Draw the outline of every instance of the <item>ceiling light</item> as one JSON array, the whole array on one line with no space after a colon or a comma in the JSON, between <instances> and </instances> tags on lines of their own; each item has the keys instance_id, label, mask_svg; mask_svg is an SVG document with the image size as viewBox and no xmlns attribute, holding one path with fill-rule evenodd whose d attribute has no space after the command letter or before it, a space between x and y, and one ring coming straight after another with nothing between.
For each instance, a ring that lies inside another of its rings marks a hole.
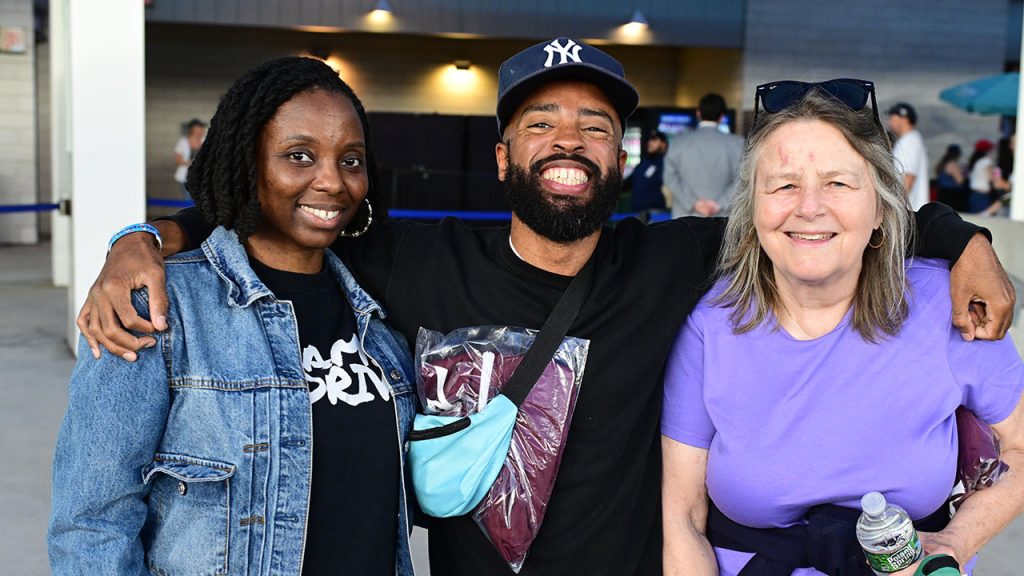
<instances>
[{"instance_id":1,"label":"ceiling light","mask_svg":"<svg viewBox=\"0 0 1024 576\"><path fill-rule=\"evenodd\" d=\"M640 10L635 10L629 22L621 26L621 30L624 40L631 42L639 41L648 34L649 24L647 19Z\"/></svg>"},{"instance_id":2,"label":"ceiling light","mask_svg":"<svg viewBox=\"0 0 1024 576\"><path fill-rule=\"evenodd\" d=\"M646 28L649 26L649 22L640 10L635 10L628 24L635 25L639 27Z\"/></svg>"},{"instance_id":3,"label":"ceiling light","mask_svg":"<svg viewBox=\"0 0 1024 576\"><path fill-rule=\"evenodd\" d=\"M379 0L374 9L368 15L370 22L376 25L385 25L391 22L393 17L393 12L388 0Z\"/></svg>"}]
</instances>

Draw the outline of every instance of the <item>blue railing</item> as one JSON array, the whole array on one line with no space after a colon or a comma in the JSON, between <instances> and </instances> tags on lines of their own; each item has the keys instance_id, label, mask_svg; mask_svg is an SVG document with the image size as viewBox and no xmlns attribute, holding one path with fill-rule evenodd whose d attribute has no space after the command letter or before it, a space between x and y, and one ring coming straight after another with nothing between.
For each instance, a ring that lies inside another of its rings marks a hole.
<instances>
[{"instance_id":1,"label":"blue railing","mask_svg":"<svg viewBox=\"0 0 1024 576\"><path fill-rule=\"evenodd\" d=\"M390 217L396 219L438 220L448 217L454 217L467 221L507 221L511 219L511 212L495 211L464 211L392 209L388 211ZM14 205L0 205L0 213L27 212L44 212L60 209L60 204L16 204ZM182 200L155 198L149 198L146 203L150 206L176 208L186 208L194 205L191 200ZM671 217L667 214L653 214L648 221L655 222L664 221ZM617 213L612 216L611 221L617 221L636 215L631 213Z\"/></svg>"},{"instance_id":2,"label":"blue railing","mask_svg":"<svg viewBox=\"0 0 1024 576\"><path fill-rule=\"evenodd\" d=\"M59 209L59 204L27 204L23 205L0 205L0 213L31 212L42 212L55 210Z\"/></svg>"}]
</instances>

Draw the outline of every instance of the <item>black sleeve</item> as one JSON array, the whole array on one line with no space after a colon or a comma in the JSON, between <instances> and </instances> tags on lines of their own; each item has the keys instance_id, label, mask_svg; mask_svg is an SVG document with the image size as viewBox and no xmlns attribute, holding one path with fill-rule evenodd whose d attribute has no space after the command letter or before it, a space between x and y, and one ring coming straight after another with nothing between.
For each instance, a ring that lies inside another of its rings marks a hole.
<instances>
[{"instance_id":1,"label":"black sleeve","mask_svg":"<svg viewBox=\"0 0 1024 576\"><path fill-rule=\"evenodd\" d=\"M386 301L387 290L396 258L403 241L414 223L406 220L374 223L364 236L357 238L340 238L332 244L331 250L339 256L356 278L360 285L374 297Z\"/></svg>"},{"instance_id":2,"label":"black sleeve","mask_svg":"<svg viewBox=\"0 0 1024 576\"><path fill-rule=\"evenodd\" d=\"M208 238L214 229L206 219L198 208L190 207L179 211L169 216L154 219L155 221L164 220L168 220L174 222L180 226L186 238L183 252L198 248L206 238Z\"/></svg>"},{"instance_id":3,"label":"black sleeve","mask_svg":"<svg viewBox=\"0 0 1024 576\"><path fill-rule=\"evenodd\" d=\"M696 237L701 253L704 265L704 270L706 278L713 278L715 273L726 229L727 219L719 217L707 217L687 216L680 219L687 223Z\"/></svg>"},{"instance_id":4,"label":"black sleeve","mask_svg":"<svg viewBox=\"0 0 1024 576\"><path fill-rule=\"evenodd\" d=\"M956 263L969 241L980 231L991 241L991 234L988 230L965 221L951 207L938 203L930 203L925 205L915 213L917 235L914 244L914 255L929 258L941 258L949 260L951 266Z\"/></svg>"}]
</instances>

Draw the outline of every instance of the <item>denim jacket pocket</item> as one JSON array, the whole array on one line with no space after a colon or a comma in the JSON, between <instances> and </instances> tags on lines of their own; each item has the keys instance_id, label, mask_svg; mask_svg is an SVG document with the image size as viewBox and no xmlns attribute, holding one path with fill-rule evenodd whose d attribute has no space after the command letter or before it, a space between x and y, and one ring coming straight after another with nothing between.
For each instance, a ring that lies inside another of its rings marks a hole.
<instances>
[{"instance_id":1,"label":"denim jacket pocket","mask_svg":"<svg viewBox=\"0 0 1024 576\"><path fill-rule=\"evenodd\" d=\"M142 469L143 482L151 486L148 502L149 514L143 534L147 553L146 564L150 571L161 576L172 576L180 574L199 575L223 575L228 573L228 546L230 530L230 479L236 470L235 465L177 454L157 453L153 461Z\"/></svg>"}]
</instances>

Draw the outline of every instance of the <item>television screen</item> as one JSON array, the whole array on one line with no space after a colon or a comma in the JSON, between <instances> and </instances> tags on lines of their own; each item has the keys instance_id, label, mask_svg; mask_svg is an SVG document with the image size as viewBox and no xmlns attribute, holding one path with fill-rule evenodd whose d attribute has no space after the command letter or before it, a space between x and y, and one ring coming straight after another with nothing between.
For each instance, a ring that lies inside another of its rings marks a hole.
<instances>
[{"instance_id":1,"label":"television screen","mask_svg":"<svg viewBox=\"0 0 1024 576\"><path fill-rule=\"evenodd\" d=\"M660 115L658 122L658 130L671 137L694 129L697 123L696 117L694 113L684 113L674 112L672 113L664 113Z\"/></svg>"}]
</instances>

